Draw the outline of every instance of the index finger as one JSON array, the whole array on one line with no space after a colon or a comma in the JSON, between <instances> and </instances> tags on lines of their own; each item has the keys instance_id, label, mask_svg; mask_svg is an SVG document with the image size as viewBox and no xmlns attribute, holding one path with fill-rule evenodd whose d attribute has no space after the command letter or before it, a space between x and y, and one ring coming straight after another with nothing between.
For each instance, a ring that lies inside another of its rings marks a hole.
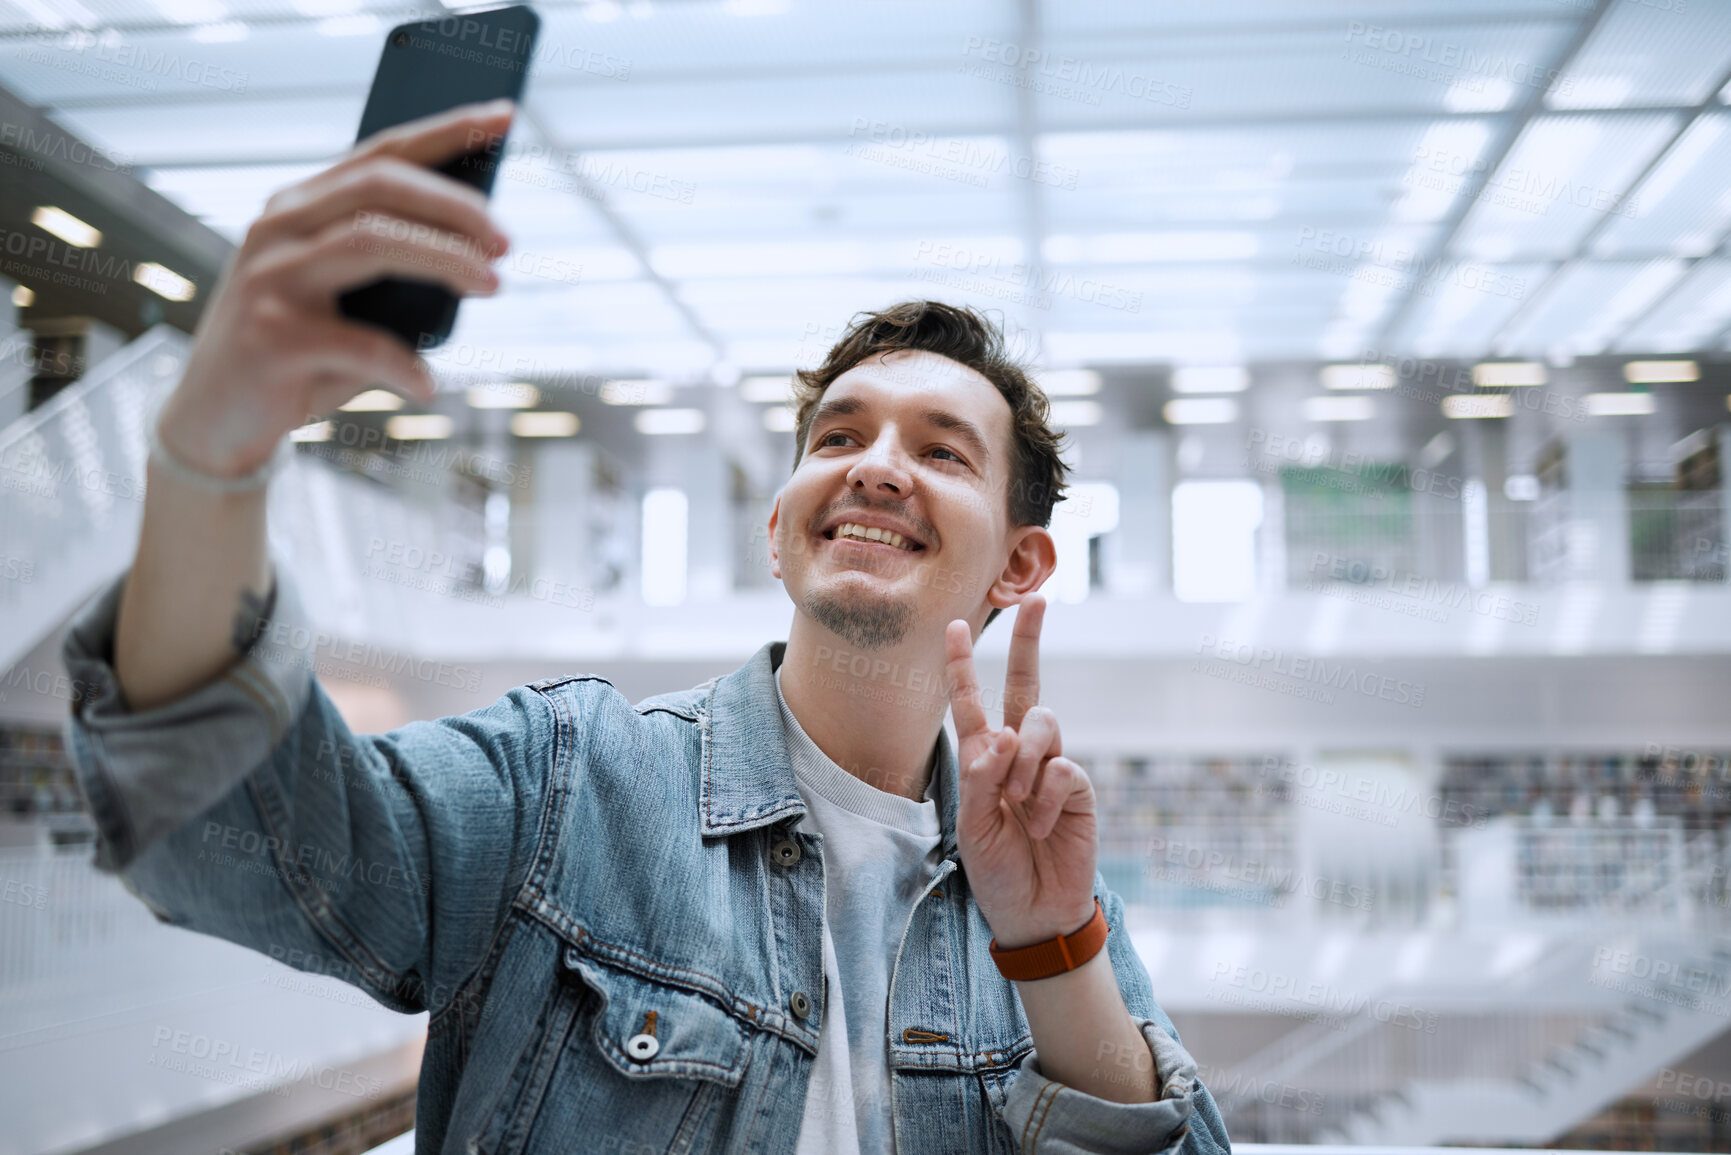
<instances>
[{"instance_id":1,"label":"index finger","mask_svg":"<svg viewBox=\"0 0 1731 1155\"><path fill-rule=\"evenodd\" d=\"M1004 699L1005 725L1020 731L1024 716L1030 708L1038 704L1040 692L1039 661L1039 640L1046 603L1044 597L1031 593L1020 604L1014 624L1009 650Z\"/></svg>"},{"instance_id":2,"label":"index finger","mask_svg":"<svg viewBox=\"0 0 1731 1155\"><path fill-rule=\"evenodd\" d=\"M436 165L472 151L503 133L509 126L515 107L508 98L466 105L379 131L358 144L352 160L385 155L398 157L421 165Z\"/></svg>"},{"instance_id":3,"label":"index finger","mask_svg":"<svg viewBox=\"0 0 1731 1155\"><path fill-rule=\"evenodd\" d=\"M959 619L950 623L946 630L947 673L950 685L949 694L959 742L973 735L989 732L990 727L981 703L981 695L972 657L971 631L966 621Z\"/></svg>"}]
</instances>

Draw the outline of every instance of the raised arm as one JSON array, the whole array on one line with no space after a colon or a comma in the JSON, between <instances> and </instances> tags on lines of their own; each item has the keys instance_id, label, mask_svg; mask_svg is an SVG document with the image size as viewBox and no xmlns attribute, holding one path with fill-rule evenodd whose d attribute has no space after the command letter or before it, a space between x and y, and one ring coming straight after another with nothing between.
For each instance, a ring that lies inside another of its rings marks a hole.
<instances>
[{"instance_id":1,"label":"raised arm","mask_svg":"<svg viewBox=\"0 0 1731 1155\"><path fill-rule=\"evenodd\" d=\"M240 479L267 464L287 432L378 384L424 402L432 398L433 383L414 351L381 329L345 320L337 311L336 296L387 274L436 281L461 294L489 294L499 286L489 262L505 252L506 238L490 220L483 195L426 167L452 159L508 125L511 106L504 103L463 108L378 134L334 166L273 196L226 269L201 320L186 370L156 425L161 446L187 471L215 479ZM129 708L141 711L176 699L220 676L244 652L272 591L263 489L226 493L184 479L150 462L140 542L121 598L114 642L114 672Z\"/></svg>"}]
</instances>

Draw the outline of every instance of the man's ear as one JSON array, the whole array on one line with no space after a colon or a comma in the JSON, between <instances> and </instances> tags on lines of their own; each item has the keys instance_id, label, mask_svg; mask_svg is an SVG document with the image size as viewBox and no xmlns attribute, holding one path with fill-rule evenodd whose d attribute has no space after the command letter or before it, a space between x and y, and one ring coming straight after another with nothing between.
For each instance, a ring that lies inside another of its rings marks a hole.
<instances>
[{"instance_id":1,"label":"man's ear","mask_svg":"<svg viewBox=\"0 0 1731 1155\"><path fill-rule=\"evenodd\" d=\"M1012 532L1009 555L1004 567L987 592L987 601L993 608L1002 609L1018 604L1029 594L1038 590L1055 571L1057 558L1054 538L1044 527L1022 525Z\"/></svg>"},{"instance_id":2,"label":"man's ear","mask_svg":"<svg viewBox=\"0 0 1731 1155\"><path fill-rule=\"evenodd\" d=\"M782 578L776 544L776 534L779 518L779 508L782 495L778 492L768 518L767 526L768 534L768 560L771 576L778 580Z\"/></svg>"}]
</instances>

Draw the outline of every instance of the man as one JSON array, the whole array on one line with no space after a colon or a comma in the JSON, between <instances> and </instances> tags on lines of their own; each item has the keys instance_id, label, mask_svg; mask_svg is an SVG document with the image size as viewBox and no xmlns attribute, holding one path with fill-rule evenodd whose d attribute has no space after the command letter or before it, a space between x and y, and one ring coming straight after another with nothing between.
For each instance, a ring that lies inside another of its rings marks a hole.
<instances>
[{"instance_id":1,"label":"man","mask_svg":"<svg viewBox=\"0 0 1731 1155\"><path fill-rule=\"evenodd\" d=\"M1039 588L1056 564L1047 524L1064 479L1044 401L975 314L920 301L866 317L802 383L797 464L770 517L771 564L797 607L789 635L725 678L631 706L600 677L552 677L469 714L364 737L350 733L291 640L306 635L292 581L268 562L263 487L287 430L380 381L423 401L433 393L424 365L391 337L338 319L335 294L384 274L431 276L464 294L497 288L487 261L506 249L482 198L428 170L509 121L509 105L466 109L380 134L335 167L273 197L212 296L182 380L156 423L142 536L132 570L83 611L65 643L69 669L92 689L69 722L70 743L100 829L98 857L166 919L352 982L391 1008L432 1013L416 1118L418 1151L1113 1152L1226 1149L1224 1127L1125 936L1121 904L1097 876L1094 792L1038 697ZM988 723L970 646L992 615L1017 605L1001 728ZM940 727L946 706L954 710L956 749Z\"/></svg>"}]
</instances>

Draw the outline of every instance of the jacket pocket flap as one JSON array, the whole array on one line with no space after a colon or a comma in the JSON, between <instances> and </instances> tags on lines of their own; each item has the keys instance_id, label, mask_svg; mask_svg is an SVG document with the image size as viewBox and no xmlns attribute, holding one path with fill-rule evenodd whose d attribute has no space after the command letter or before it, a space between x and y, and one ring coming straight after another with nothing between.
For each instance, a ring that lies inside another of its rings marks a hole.
<instances>
[{"instance_id":1,"label":"jacket pocket flap","mask_svg":"<svg viewBox=\"0 0 1731 1155\"><path fill-rule=\"evenodd\" d=\"M590 1030L591 1041L621 1074L634 1078L665 1076L707 1079L730 1087L739 1085L747 1053L747 1034L741 1022L705 995L601 963L569 945L561 958L562 978L579 980L600 995Z\"/></svg>"}]
</instances>

